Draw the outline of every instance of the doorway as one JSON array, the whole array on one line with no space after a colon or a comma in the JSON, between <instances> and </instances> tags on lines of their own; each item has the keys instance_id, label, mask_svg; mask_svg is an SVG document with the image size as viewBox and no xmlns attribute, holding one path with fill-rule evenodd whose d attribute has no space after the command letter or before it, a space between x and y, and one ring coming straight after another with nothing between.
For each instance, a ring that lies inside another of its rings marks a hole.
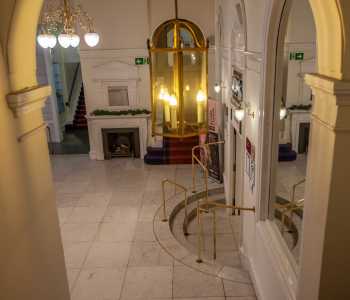
<instances>
[{"instance_id":1,"label":"doorway","mask_svg":"<svg viewBox=\"0 0 350 300\"><path fill-rule=\"evenodd\" d=\"M277 54L274 106L273 125L272 132L273 140L271 166L270 199L269 216L280 233L281 238L288 249L292 264L296 269L299 262L302 239L303 215L305 199L306 172L308 157L307 153L310 130L311 112L313 103L311 89L304 83L304 74L316 72L316 31L312 12L308 0L285 1L285 32L280 29L278 56Z\"/></svg>"}]
</instances>

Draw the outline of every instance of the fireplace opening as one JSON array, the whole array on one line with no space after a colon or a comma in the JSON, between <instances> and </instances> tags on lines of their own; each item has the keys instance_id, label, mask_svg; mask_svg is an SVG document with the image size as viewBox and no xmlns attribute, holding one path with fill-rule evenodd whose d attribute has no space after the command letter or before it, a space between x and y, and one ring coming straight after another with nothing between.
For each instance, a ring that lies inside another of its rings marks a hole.
<instances>
[{"instance_id":1,"label":"fireplace opening","mask_svg":"<svg viewBox=\"0 0 350 300\"><path fill-rule=\"evenodd\" d=\"M109 160L115 158L121 157L125 157L140 158L140 151L139 128L119 128L117 129L102 129L103 142L104 156L106 160Z\"/></svg>"},{"instance_id":2,"label":"fireplace opening","mask_svg":"<svg viewBox=\"0 0 350 300\"><path fill-rule=\"evenodd\" d=\"M308 152L309 140L310 127L310 123L300 123L299 130L299 135L298 152L299 154L303 154Z\"/></svg>"}]
</instances>

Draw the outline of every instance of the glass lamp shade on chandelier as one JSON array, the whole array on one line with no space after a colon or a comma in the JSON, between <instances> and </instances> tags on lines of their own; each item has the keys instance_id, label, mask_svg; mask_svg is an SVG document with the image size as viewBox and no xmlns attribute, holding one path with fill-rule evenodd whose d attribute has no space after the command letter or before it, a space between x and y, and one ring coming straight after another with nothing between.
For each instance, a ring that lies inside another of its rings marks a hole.
<instances>
[{"instance_id":1,"label":"glass lamp shade on chandelier","mask_svg":"<svg viewBox=\"0 0 350 300\"><path fill-rule=\"evenodd\" d=\"M58 42L61 47L66 48L71 47L75 48L79 46L80 42L80 37L75 32L75 28L79 25L82 30L85 31L84 40L89 47L94 47L98 44L100 39L99 34L95 32L92 18L84 11L80 5L75 8L73 8L68 0L63 0L63 5L59 5L54 7L53 3L49 2L43 12L40 27L41 32L37 37L37 41L42 48L54 48Z\"/></svg>"}]
</instances>

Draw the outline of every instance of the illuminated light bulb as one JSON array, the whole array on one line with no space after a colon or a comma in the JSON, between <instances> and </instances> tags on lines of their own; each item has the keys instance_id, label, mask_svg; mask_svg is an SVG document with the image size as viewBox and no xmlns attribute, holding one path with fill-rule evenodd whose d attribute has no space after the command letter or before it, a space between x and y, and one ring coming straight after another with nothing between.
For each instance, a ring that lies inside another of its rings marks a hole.
<instances>
[{"instance_id":1,"label":"illuminated light bulb","mask_svg":"<svg viewBox=\"0 0 350 300\"><path fill-rule=\"evenodd\" d=\"M204 102L206 101L206 97L205 93L201 90L199 90L196 97L197 102Z\"/></svg>"},{"instance_id":2,"label":"illuminated light bulb","mask_svg":"<svg viewBox=\"0 0 350 300\"><path fill-rule=\"evenodd\" d=\"M56 36L55 36L52 34L48 34L47 38L48 40L47 39L48 43L48 47L50 48L54 48L55 47L57 43L57 39Z\"/></svg>"},{"instance_id":3,"label":"illuminated light bulb","mask_svg":"<svg viewBox=\"0 0 350 300\"><path fill-rule=\"evenodd\" d=\"M170 106L175 107L173 106L177 106L178 103L177 102L176 96L175 95L171 95L170 97L169 95L168 101L170 105Z\"/></svg>"},{"instance_id":4,"label":"illuminated light bulb","mask_svg":"<svg viewBox=\"0 0 350 300\"><path fill-rule=\"evenodd\" d=\"M72 46L74 48L78 47L80 43L80 38L79 36L75 34L71 34L70 37L70 46Z\"/></svg>"},{"instance_id":5,"label":"illuminated light bulb","mask_svg":"<svg viewBox=\"0 0 350 300\"><path fill-rule=\"evenodd\" d=\"M58 37L58 41L60 45L64 48L68 48L71 44L71 38L69 34L60 34Z\"/></svg>"},{"instance_id":6,"label":"illuminated light bulb","mask_svg":"<svg viewBox=\"0 0 350 300\"><path fill-rule=\"evenodd\" d=\"M201 90L199 90L196 97L197 103L197 121L198 123L202 123L204 122L204 118L205 110L204 103L206 100L207 99L205 93Z\"/></svg>"},{"instance_id":7,"label":"illuminated light bulb","mask_svg":"<svg viewBox=\"0 0 350 300\"><path fill-rule=\"evenodd\" d=\"M172 129L176 129L177 127L177 108L176 108L178 103L175 95L171 95L170 97L169 95L169 104L171 108L170 112L171 122L171 127Z\"/></svg>"},{"instance_id":8,"label":"illuminated light bulb","mask_svg":"<svg viewBox=\"0 0 350 300\"><path fill-rule=\"evenodd\" d=\"M165 88L164 90L163 86L160 90L159 97L160 100L166 100L167 96L167 93Z\"/></svg>"},{"instance_id":9,"label":"illuminated light bulb","mask_svg":"<svg viewBox=\"0 0 350 300\"><path fill-rule=\"evenodd\" d=\"M193 52L191 55L191 62L193 65L196 64L197 58L195 54Z\"/></svg>"},{"instance_id":10,"label":"illuminated light bulb","mask_svg":"<svg viewBox=\"0 0 350 300\"><path fill-rule=\"evenodd\" d=\"M37 36L37 40L39 44L42 48L46 49L48 48L50 43L49 40L49 35L47 34L41 34Z\"/></svg>"},{"instance_id":11,"label":"illuminated light bulb","mask_svg":"<svg viewBox=\"0 0 350 300\"><path fill-rule=\"evenodd\" d=\"M188 91L186 92L190 91L190 86L188 85L185 86L185 91Z\"/></svg>"},{"instance_id":12,"label":"illuminated light bulb","mask_svg":"<svg viewBox=\"0 0 350 300\"><path fill-rule=\"evenodd\" d=\"M217 82L214 87L215 92L218 94L219 94L221 90L221 87Z\"/></svg>"},{"instance_id":13,"label":"illuminated light bulb","mask_svg":"<svg viewBox=\"0 0 350 300\"><path fill-rule=\"evenodd\" d=\"M241 109L236 109L234 113L235 119L239 122L240 122L244 119L245 113L244 109L240 108Z\"/></svg>"},{"instance_id":14,"label":"illuminated light bulb","mask_svg":"<svg viewBox=\"0 0 350 300\"><path fill-rule=\"evenodd\" d=\"M280 110L280 120L283 120L287 115L287 109L284 107L283 106Z\"/></svg>"},{"instance_id":15,"label":"illuminated light bulb","mask_svg":"<svg viewBox=\"0 0 350 300\"><path fill-rule=\"evenodd\" d=\"M86 43L89 47L93 47L97 46L97 43L98 45L100 39L99 34L98 34L94 32L89 32L84 35L84 38Z\"/></svg>"}]
</instances>

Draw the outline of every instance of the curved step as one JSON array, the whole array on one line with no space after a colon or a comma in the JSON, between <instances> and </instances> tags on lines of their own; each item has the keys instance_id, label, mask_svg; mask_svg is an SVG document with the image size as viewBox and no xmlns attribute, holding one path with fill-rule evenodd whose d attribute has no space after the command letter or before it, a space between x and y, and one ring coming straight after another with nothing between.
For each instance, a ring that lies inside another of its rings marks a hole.
<instances>
[{"instance_id":1,"label":"curved step","mask_svg":"<svg viewBox=\"0 0 350 300\"><path fill-rule=\"evenodd\" d=\"M157 241L165 251L180 263L198 271L227 280L239 283L251 284L251 280L248 272L244 268L243 270L238 249L236 250L238 264L234 265L224 265L221 261L211 259L203 255L202 263L198 263L195 249L191 249L190 244L183 244L176 237L175 229L180 227L180 232L184 237L181 222L179 227L174 228L177 217L183 214L184 216L184 202L183 193L177 193L167 201L167 212L170 212L169 222L162 222L163 218L163 211L162 206L159 207L153 220L154 232ZM196 206L196 200L202 198L206 194L202 191L188 197L189 207L189 211L192 211ZM213 197L217 196L224 191L221 186L210 190L209 194ZM225 253L233 254L231 251ZM194 234L189 237L193 238ZM193 224L192 221L189 225Z\"/></svg>"}]
</instances>

